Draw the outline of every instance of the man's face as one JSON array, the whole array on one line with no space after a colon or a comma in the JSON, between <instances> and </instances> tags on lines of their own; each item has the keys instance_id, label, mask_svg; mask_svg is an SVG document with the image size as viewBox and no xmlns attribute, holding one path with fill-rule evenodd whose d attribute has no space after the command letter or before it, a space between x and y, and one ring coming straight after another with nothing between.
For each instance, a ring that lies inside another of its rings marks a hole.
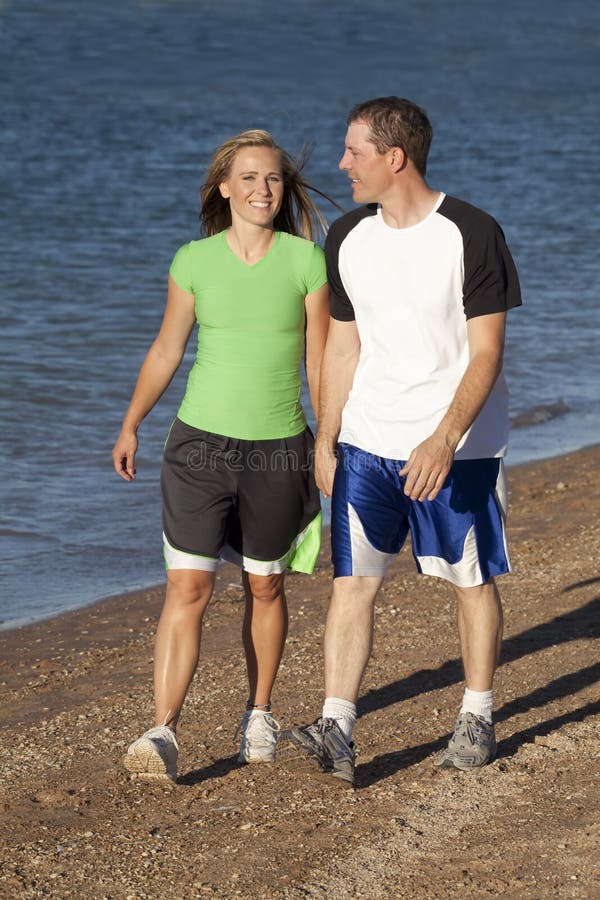
<instances>
[{"instance_id":1,"label":"man's face","mask_svg":"<svg viewBox=\"0 0 600 900\"><path fill-rule=\"evenodd\" d=\"M347 173L352 182L353 200L361 204L381 202L392 182L392 169L388 160L388 154L380 154L373 143L369 140L370 134L370 126L363 122L357 120L349 125L346 137L344 153L339 163L339 168Z\"/></svg>"}]
</instances>

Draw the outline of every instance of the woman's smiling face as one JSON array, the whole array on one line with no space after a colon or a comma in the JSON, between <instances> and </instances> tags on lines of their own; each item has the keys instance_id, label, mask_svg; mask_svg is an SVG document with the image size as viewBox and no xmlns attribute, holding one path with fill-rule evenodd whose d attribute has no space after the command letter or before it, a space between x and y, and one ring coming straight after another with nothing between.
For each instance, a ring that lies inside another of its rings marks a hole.
<instances>
[{"instance_id":1,"label":"woman's smiling face","mask_svg":"<svg viewBox=\"0 0 600 900\"><path fill-rule=\"evenodd\" d=\"M259 146L251 146L240 149L235 158L228 177L220 185L220 190L223 197L229 199L233 224L237 218L249 223L264 227L271 226L281 206L284 192L284 184L279 152L270 148Z\"/></svg>"}]
</instances>

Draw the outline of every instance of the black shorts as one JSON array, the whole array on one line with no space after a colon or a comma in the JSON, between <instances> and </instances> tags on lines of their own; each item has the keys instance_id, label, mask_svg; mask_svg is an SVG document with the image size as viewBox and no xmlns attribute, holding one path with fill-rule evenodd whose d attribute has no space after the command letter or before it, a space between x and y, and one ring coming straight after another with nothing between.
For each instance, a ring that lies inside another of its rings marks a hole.
<instances>
[{"instance_id":1,"label":"black shorts","mask_svg":"<svg viewBox=\"0 0 600 900\"><path fill-rule=\"evenodd\" d=\"M236 563L248 572L265 575L284 572L287 567L304 573L313 571L320 547L321 521L319 494L313 475L314 439L308 426L302 433L288 438L252 441L231 438L199 430L176 418L166 442L161 475L164 553L167 569L189 569L214 571L220 558Z\"/></svg>"}]
</instances>

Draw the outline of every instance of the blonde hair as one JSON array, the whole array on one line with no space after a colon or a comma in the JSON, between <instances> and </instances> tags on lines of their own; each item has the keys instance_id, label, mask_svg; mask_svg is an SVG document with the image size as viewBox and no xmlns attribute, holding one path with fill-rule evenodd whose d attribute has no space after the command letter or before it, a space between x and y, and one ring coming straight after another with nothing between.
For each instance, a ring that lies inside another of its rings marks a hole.
<instances>
[{"instance_id":1,"label":"blonde hair","mask_svg":"<svg viewBox=\"0 0 600 900\"><path fill-rule=\"evenodd\" d=\"M313 191L340 208L331 198L306 183L301 174L308 157L308 150L304 150L299 160L293 159L274 139L266 130L246 130L229 139L218 148L210 163L205 182L201 190L201 209L200 216L203 234L212 236L229 227L232 221L229 201L220 194L219 185L228 178L236 156L241 149L255 146L268 148L277 152L280 158L284 188L282 204L273 224L276 230L313 240L316 231L328 232L326 221L309 196L308 189Z\"/></svg>"}]
</instances>

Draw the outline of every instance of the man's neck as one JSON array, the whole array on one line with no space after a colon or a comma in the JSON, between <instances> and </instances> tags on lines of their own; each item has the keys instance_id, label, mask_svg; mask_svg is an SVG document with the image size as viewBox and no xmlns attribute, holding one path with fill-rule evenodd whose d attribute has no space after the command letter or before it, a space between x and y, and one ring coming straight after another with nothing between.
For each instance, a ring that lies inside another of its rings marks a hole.
<instances>
[{"instance_id":1,"label":"man's neck","mask_svg":"<svg viewBox=\"0 0 600 900\"><path fill-rule=\"evenodd\" d=\"M381 200L381 212L385 223L390 227L400 229L410 227L418 224L422 221L431 213L439 199L440 193L431 189L424 180L421 178L410 183L403 183Z\"/></svg>"}]
</instances>

